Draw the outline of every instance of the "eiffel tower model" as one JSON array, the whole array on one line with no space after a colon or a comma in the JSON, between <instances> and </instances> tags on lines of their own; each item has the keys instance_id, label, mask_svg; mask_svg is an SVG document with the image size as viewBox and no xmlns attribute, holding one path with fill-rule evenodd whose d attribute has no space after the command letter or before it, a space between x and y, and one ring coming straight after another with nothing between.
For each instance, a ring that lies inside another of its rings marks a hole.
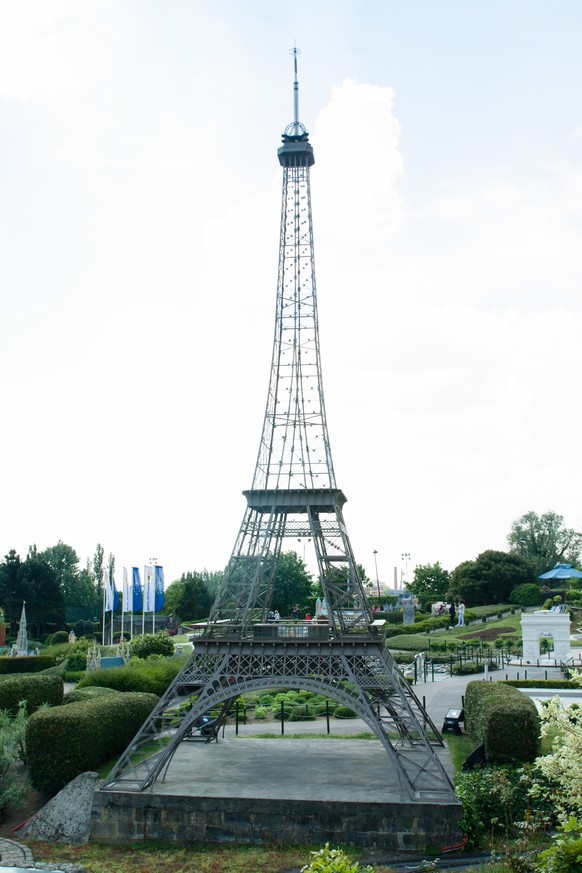
<instances>
[{"instance_id":1,"label":"eiffel tower model","mask_svg":"<svg viewBox=\"0 0 582 873\"><path fill-rule=\"evenodd\" d=\"M387 766L396 769L402 800L417 801L433 797L441 801L455 800L453 787L435 751L444 742L386 647L382 621L374 621L353 553L343 515L346 498L336 484L325 411L319 341L309 169L314 165L314 152L298 113L297 52L294 48L294 120L284 131L278 157L283 170L281 223L274 345L266 409L252 488L244 493L248 505L205 630L196 639L191 656L103 784L104 791L142 791L164 777L179 744L190 737L206 716L216 726L224 722L234 699L251 690L292 688L316 691L350 708L369 726L386 750ZM268 621L280 553L285 540L312 542L326 610L326 621Z\"/></svg>"}]
</instances>

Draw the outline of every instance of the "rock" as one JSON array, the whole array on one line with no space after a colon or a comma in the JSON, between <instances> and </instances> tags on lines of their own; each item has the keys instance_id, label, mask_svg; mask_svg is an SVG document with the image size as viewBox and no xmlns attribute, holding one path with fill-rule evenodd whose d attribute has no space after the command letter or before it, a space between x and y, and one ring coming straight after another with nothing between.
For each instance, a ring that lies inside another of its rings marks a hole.
<instances>
[{"instance_id":1,"label":"rock","mask_svg":"<svg viewBox=\"0 0 582 873\"><path fill-rule=\"evenodd\" d=\"M83 843L89 841L92 801L98 774L92 771L81 774L65 786L60 792L18 829L17 836L22 838L70 843Z\"/></svg>"}]
</instances>

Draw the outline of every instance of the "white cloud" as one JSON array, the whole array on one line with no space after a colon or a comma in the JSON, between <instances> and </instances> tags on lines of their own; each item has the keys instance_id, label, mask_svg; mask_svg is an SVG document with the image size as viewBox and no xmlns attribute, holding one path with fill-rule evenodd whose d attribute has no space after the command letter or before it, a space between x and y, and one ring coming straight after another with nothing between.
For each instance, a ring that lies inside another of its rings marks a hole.
<instances>
[{"instance_id":1,"label":"white cloud","mask_svg":"<svg viewBox=\"0 0 582 873\"><path fill-rule=\"evenodd\" d=\"M0 5L0 99L6 100L4 143L17 142L4 171L4 288L0 323L4 402L12 423L2 435L2 457L13 459L3 472L2 549L49 545L62 538L87 556L98 540L122 562L140 562L152 551L168 566L168 579L184 570L226 564L245 505L239 491L250 485L265 401L275 303L280 186L276 121L263 163L264 118L249 118L253 78L243 63L241 40L204 5L186 10L205 37L198 56L170 16L158 41L153 16L136 14L134 4L45 2ZM358 560L369 568L377 548L381 578L388 578L402 551L411 551L414 563L439 560L448 568L488 547L503 548L511 521L527 510L557 509L573 527L582 527L576 488L581 256L580 227L582 171L562 157L529 173L515 167L475 172L415 200L403 194L404 150L392 88L351 79L332 90L310 133L316 158L312 181L324 379L336 473L349 499L346 515ZM234 45L236 65L226 56Z\"/></svg>"},{"instance_id":2,"label":"white cloud","mask_svg":"<svg viewBox=\"0 0 582 873\"><path fill-rule=\"evenodd\" d=\"M65 6L64 0L24 0L18 3L2 0L0 6L0 98L22 102L38 98L49 93L56 88L67 86L68 79L66 66L60 53L57 38L57 27L62 22Z\"/></svg>"}]
</instances>

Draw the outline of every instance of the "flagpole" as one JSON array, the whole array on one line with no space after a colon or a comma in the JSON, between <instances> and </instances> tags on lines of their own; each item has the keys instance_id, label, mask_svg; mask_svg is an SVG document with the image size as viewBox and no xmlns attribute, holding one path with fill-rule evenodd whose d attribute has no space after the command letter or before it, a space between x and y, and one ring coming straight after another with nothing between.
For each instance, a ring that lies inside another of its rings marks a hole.
<instances>
[{"instance_id":1,"label":"flagpole","mask_svg":"<svg viewBox=\"0 0 582 873\"><path fill-rule=\"evenodd\" d=\"M156 616L155 607L155 569L157 562L157 558L150 558L150 563L152 566L152 574L153 578L152 591L153 595L152 610L152 633L155 634L155 614Z\"/></svg>"},{"instance_id":2,"label":"flagpole","mask_svg":"<svg viewBox=\"0 0 582 873\"><path fill-rule=\"evenodd\" d=\"M105 636L105 627L106 613L105 609L106 603L106 584L103 584L103 592L102 615L102 645L106 645ZM105 583L105 572L104 572L102 581Z\"/></svg>"},{"instance_id":3,"label":"flagpole","mask_svg":"<svg viewBox=\"0 0 582 873\"><path fill-rule=\"evenodd\" d=\"M124 641L124 618L126 602L127 584L127 571L124 566L122 573L122 604L121 621L121 625L120 642L123 643Z\"/></svg>"},{"instance_id":4,"label":"flagpole","mask_svg":"<svg viewBox=\"0 0 582 873\"><path fill-rule=\"evenodd\" d=\"M143 593L142 614L142 637L145 633L145 617L146 595L146 591L147 579L146 572L146 568L144 565L144 589Z\"/></svg>"}]
</instances>

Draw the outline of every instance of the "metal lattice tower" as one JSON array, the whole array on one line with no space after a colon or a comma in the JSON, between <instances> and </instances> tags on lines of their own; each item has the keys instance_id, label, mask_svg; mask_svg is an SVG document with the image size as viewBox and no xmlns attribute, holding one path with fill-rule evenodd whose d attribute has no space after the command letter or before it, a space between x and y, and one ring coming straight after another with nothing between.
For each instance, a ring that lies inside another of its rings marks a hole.
<instances>
[{"instance_id":1,"label":"metal lattice tower","mask_svg":"<svg viewBox=\"0 0 582 873\"><path fill-rule=\"evenodd\" d=\"M262 688L304 688L325 694L355 710L379 738L399 776L403 798L415 800L431 796L454 798L453 788L435 751L443 741L385 646L382 621L374 621L358 571L343 516L345 497L336 484L325 413L319 341L309 169L314 165L313 149L298 113L297 52L294 48L294 120L284 131L278 157L283 170L281 225L274 343L267 403L252 488L244 493L248 503L230 561L227 566L207 626L195 642L194 652L106 781L107 790L143 790L162 778L180 742L188 738L201 717L212 712L219 721L226 719L232 700L246 691ZM267 623L278 561L285 539L312 541L328 619L326 623L300 622ZM178 706L187 699L192 708ZM151 754L143 759L146 745Z\"/></svg>"}]
</instances>

